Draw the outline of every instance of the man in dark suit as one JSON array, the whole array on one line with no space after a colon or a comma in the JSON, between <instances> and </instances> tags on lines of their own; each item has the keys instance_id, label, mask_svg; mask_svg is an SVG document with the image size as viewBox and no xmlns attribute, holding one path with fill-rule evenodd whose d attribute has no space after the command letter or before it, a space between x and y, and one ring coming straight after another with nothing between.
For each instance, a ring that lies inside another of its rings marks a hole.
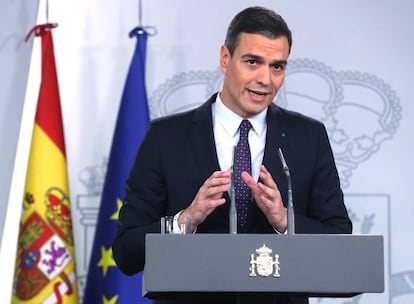
<instances>
[{"instance_id":1,"label":"man in dark suit","mask_svg":"<svg viewBox=\"0 0 414 304\"><path fill-rule=\"evenodd\" d=\"M337 171L325 127L318 121L278 107L272 102L283 82L292 42L291 33L286 23L281 16L270 10L259 7L251 7L240 12L232 21L229 27L224 45L220 48L220 67L224 74L223 88L198 109L155 120L150 125L138 152L126 186L126 194L119 218L119 225L113 245L113 254L119 268L128 275L143 271L145 260L145 234L160 232L160 217L167 215L175 216L174 225L179 226L185 218L191 218L191 229L193 233L229 233L229 188L231 181L233 148L240 139L239 126L242 121L247 119L249 124L248 139L251 157L251 172L242 172L241 178L251 191L251 199L247 207L245 224L238 227L239 233L265 233L277 235L285 233L287 228L287 181L277 152L278 148L282 149L291 172L295 210L297 233L351 233L352 227L344 203ZM306 298L255 296L251 299L242 297L241 303L308 303ZM219 299L208 299L207 303L237 303L231 298ZM169 303L203 303L200 299L184 302L164 302Z\"/></svg>"}]
</instances>

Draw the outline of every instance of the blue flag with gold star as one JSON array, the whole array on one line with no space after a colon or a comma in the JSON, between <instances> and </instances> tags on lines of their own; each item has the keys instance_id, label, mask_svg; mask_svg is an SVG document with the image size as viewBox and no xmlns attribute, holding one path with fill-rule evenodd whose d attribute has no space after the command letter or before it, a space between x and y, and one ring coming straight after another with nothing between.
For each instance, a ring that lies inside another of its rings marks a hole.
<instances>
[{"instance_id":1,"label":"blue flag with gold star","mask_svg":"<svg viewBox=\"0 0 414 304\"><path fill-rule=\"evenodd\" d=\"M125 182L128 176L136 154L149 122L149 115L145 84L145 70L147 34L143 28L138 27L130 32L129 36L137 38L134 54L128 73L119 110L112 143L103 191L89 267L83 300L83 304L100 303L114 304L135 303L152 303L148 299L142 298L141 289L142 273L132 276L126 276L117 267L113 258L111 248L117 225L118 215L124 195Z\"/></svg>"}]
</instances>

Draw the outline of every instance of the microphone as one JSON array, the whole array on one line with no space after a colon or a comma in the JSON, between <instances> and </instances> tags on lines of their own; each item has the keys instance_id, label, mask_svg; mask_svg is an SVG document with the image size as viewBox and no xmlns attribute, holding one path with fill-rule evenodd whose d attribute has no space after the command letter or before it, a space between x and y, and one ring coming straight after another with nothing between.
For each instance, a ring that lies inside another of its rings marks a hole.
<instances>
[{"instance_id":1,"label":"microphone","mask_svg":"<svg viewBox=\"0 0 414 304\"><path fill-rule=\"evenodd\" d=\"M230 189L230 203L229 222L230 234L237 234L237 213L236 206L235 191L234 178L235 180L234 171L234 163L236 150L236 146L234 146L233 151L232 167L232 171Z\"/></svg>"},{"instance_id":2,"label":"microphone","mask_svg":"<svg viewBox=\"0 0 414 304\"><path fill-rule=\"evenodd\" d=\"M288 221L287 234L290 235L294 235L295 233L295 227L294 208L293 203L292 186L290 172L286 162L283 155L281 148L280 149L279 147L277 151L283 167L283 169L287 178L288 184L288 198L287 211Z\"/></svg>"}]
</instances>

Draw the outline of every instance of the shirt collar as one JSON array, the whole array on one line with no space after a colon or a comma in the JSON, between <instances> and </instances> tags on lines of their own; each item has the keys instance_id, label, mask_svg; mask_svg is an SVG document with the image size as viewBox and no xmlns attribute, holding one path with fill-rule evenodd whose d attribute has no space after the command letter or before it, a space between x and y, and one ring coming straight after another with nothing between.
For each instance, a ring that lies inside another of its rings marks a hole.
<instances>
[{"instance_id":1,"label":"shirt collar","mask_svg":"<svg viewBox=\"0 0 414 304\"><path fill-rule=\"evenodd\" d=\"M232 111L224 105L222 101L219 93L217 97L213 111L215 111L215 118L216 122L220 124L229 136L234 136L238 131L238 129L243 118ZM252 117L248 118L252 126L253 131L260 137L265 132L266 126L266 120L267 108L258 114Z\"/></svg>"}]
</instances>

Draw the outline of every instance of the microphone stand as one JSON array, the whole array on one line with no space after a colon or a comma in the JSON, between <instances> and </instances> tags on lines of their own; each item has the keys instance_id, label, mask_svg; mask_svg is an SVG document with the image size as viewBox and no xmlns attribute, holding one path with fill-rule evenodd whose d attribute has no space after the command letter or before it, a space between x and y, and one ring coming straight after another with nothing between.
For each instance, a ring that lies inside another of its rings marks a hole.
<instances>
[{"instance_id":1,"label":"microphone stand","mask_svg":"<svg viewBox=\"0 0 414 304\"><path fill-rule=\"evenodd\" d=\"M236 150L236 146L234 146L233 150L232 171L231 179L230 192L230 205L229 220L230 234L237 234L237 217L236 202L235 195L234 174L234 162Z\"/></svg>"},{"instance_id":2,"label":"microphone stand","mask_svg":"<svg viewBox=\"0 0 414 304\"><path fill-rule=\"evenodd\" d=\"M283 169L287 178L288 186L288 198L287 211L288 221L287 234L290 235L294 235L295 233L295 225L294 210L293 201L292 186L290 172L286 162L283 155L281 148L278 148L277 152L282 163Z\"/></svg>"}]
</instances>

